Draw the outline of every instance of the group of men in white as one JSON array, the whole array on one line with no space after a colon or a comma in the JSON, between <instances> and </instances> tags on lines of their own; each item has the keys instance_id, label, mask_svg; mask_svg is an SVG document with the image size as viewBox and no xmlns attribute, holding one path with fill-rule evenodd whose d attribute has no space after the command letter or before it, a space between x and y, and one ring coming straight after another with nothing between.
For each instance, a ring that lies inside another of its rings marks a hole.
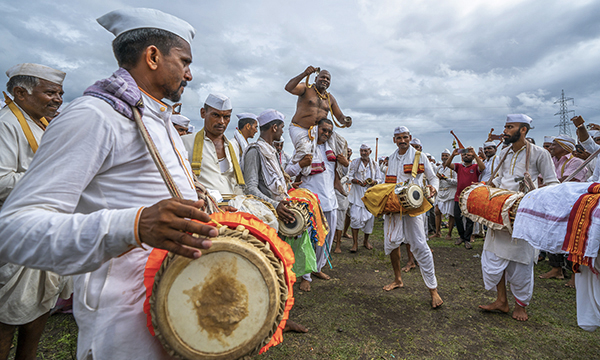
<instances>
[{"instance_id":1,"label":"group of men in white","mask_svg":"<svg viewBox=\"0 0 600 360\"><path fill-rule=\"evenodd\" d=\"M317 270L311 274L323 279L329 278L323 271L336 236L336 251L348 214L353 238L352 252L358 251L358 232L364 231L363 247L372 249L369 239L375 220L361 199L369 187L386 182L419 184L435 196L436 230L439 235L442 215L454 216L457 175L446 163L436 168L424 155L419 158L416 175L411 171L418 153L408 127L397 126L390 137L397 147L382 168L371 157L370 146L362 144L359 157L349 162L351 152L332 154L332 138L339 142L331 119L314 119L314 152L293 157L281 150L285 115L270 108L259 114L236 113L238 123L233 140L224 136L234 108L230 99L223 94L209 94L200 113L205 126L194 134L187 119L161 100L177 102L192 76L189 66L192 61L191 43L196 31L185 21L153 9L130 9L111 12L97 21L116 36L112 46L120 68L111 77L96 82L57 115L62 103L64 72L37 64L20 64L8 70L6 105L0 112L0 359L8 357L15 329L19 327L18 355L33 359L49 312L60 296L68 298L74 287L73 306L79 329L77 355L78 359L169 359L159 341L148 333L143 306L146 290L141 279L151 246L196 259L218 233L214 227L189 220L209 221L204 202L197 199L199 186L217 203L242 195L252 195L272 205L280 219L291 223L294 219L288 208L287 193L291 183L316 193L330 230L324 245L316 248ZM507 231L487 231L482 261L485 288L498 291L498 300L482 309L509 312L505 281L510 282L515 302L514 319L527 320L526 307L532 298L535 251L526 241L512 238ZM548 151L531 144L529 169L525 168L526 135L533 120L525 115L508 115L504 129L505 147L497 156L495 143L485 143L485 168L480 179L503 189L518 190L516 178L527 172L546 186L559 182L554 169L562 169L560 179L573 164L568 154L553 162ZM400 213L384 215L384 251L390 257L395 278L384 290L402 287L399 246L408 244L431 296L431 308L441 307L432 253L427 243L426 216L409 217ZM169 171L182 199L173 199L135 121L138 114L162 162L163 171ZM294 78L288 91L301 99L310 88L321 96L331 80L329 72L321 71L314 87L303 88ZM350 127L351 119L343 116L332 96L327 106ZM575 149L575 140L559 137L552 141L562 148ZM582 129L580 136L583 145L591 153L597 148ZM311 272L303 275L299 289L310 292ZM452 154L445 150L441 160L446 161ZM293 121L294 133L303 128ZM259 132L256 142L249 142Z\"/></svg>"}]
</instances>

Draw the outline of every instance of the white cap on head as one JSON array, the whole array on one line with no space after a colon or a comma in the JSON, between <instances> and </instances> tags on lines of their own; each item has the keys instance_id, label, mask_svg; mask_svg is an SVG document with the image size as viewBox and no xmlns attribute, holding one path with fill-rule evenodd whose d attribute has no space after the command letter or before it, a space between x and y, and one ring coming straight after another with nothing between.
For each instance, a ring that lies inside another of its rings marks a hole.
<instances>
[{"instance_id":1,"label":"white cap on head","mask_svg":"<svg viewBox=\"0 0 600 360\"><path fill-rule=\"evenodd\" d=\"M600 131L594 130L588 130L588 133L590 137L595 138L600 136Z\"/></svg>"},{"instance_id":2,"label":"white cap on head","mask_svg":"<svg viewBox=\"0 0 600 360\"><path fill-rule=\"evenodd\" d=\"M566 135L560 135L554 138L554 142L555 142L559 145L565 150L569 153L574 151L576 143L575 139L572 138Z\"/></svg>"},{"instance_id":3,"label":"white cap on head","mask_svg":"<svg viewBox=\"0 0 600 360\"><path fill-rule=\"evenodd\" d=\"M205 105L207 105L217 110L221 111L232 110L232 107L230 99L226 96L222 94L209 94L205 101Z\"/></svg>"},{"instance_id":4,"label":"white cap on head","mask_svg":"<svg viewBox=\"0 0 600 360\"><path fill-rule=\"evenodd\" d=\"M429 158L431 158L433 156L429 153L425 153L425 155Z\"/></svg>"},{"instance_id":5,"label":"white cap on head","mask_svg":"<svg viewBox=\"0 0 600 360\"><path fill-rule=\"evenodd\" d=\"M483 146L484 148L487 147L495 147L497 146L495 142L491 141L489 142L484 142Z\"/></svg>"},{"instance_id":6,"label":"white cap on head","mask_svg":"<svg viewBox=\"0 0 600 360\"><path fill-rule=\"evenodd\" d=\"M238 120L247 119L252 119L257 120L257 115L256 115L252 113L240 113L236 115L238 119Z\"/></svg>"},{"instance_id":7,"label":"white cap on head","mask_svg":"<svg viewBox=\"0 0 600 360\"><path fill-rule=\"evenodd\" d=\"M188 127L188 134L192 134L195 130L195 126L191 124L189 124Z\"/></svg>"},{"instance_id":8,"label":"white cap on head","mask_svg":"<svg viewBox=\"0 0 600 360\"><path fill-rule=\"evenodd\" d=\"M403 133L410 133L408 128L405 126L400 126L394 129L394 135L397 135Z\"/></svg>"},{"instance_id":9,"label":"white cap on head","mask_svg":"<svg viewBox=\"0 0 600 360\"><path fill-rule=\"evenodd\" d=\"M419 139L417 138L412 138L412 140L410 142L411 145L421 145L421 143Z\"/></svg>"},{"instance_id":10,"label":"white cap on head","mask_svg":"<svg viewBox=\"0 0 600 360\"><path fill-rule=\"evenodd\" d=\"M260 127L261 126L262 126L271 122L271 121L278 120L284 121L285 117L282 113L276 110L272 109L268 109L264 111L257 117L257 119Z\"/></svg>"},{"instance_id":11,"label":"white cap on head","mask_svg":"<svg viewBox=\"0 0 600 360\"><path fill-rule=\"evenodd\" d=\"M180 114L174 114L171 116L171 120L173 124L189 128L190 119Z\"/></svg>"},{"instance_id":12,"label":"white cap on head","mask_svg":"<svg viewBox=\"0 0 600 360\"><path fill-rule=\"evenodd\" d=\"M528 116L524 114L511 114L507 115L506 123L524 123L530 125L531 125L532 120L533 119Z\"/></svg>"},{"instance_id":13,"label":"white cap on head","mask_svg":"<svg viewBox=\"0 0 600 360\"><path fill-rule=\"evenodd\" d=\"M360 147L360 150L369 150L372 148L366 144L362 144Z\"/></svg>"},{"instance_id":14,"label":"white cap on head","mask_svg":"<svg viewBox=\"0 0 600 360\"><path fill-rule=\"evenodd\" d=\"M10 78L20 75L37 77L62 86L66 73L59 70L54 69L47 66L31 63L22 63L24 64L19 64L12 67L6 71L6 75Z\"/></svg>"},{"instance_id":15,"label":"white cap on head","mask_svg":"<svg viewBox=\"0 0 600 360\"><path fill-rule=\"evenodd\" d=\"M110 32L114 34L116 37L125 32L136 29L147 28L153 28L167 31L179 36L191 45L192 40L195 34L195 29L187 22L174 16L155 9L141 8L130 8L117 10L110 12L97 19L98 23Z\"/></svg>"},{"instance_id":16,"label":"white cap on head","mask_svg":"<svg viewBox=\"0 0 600 360\"><path fill-rule=\"evenodd\" d=\"M442 151L442 154L446 154L451 155L451 153L449 149L444 149L444 151Z\"/></svg>"},{"instance_id":17,"label":"white cap on head","mask_svg":"<svg viewBox=\"0 0 600 360\"><path fill-rule=\"evenodd\" d=\"M554 138L553 136L544 136L544 143L551 143L553 142Z\"/></svg>"}]
</instances>

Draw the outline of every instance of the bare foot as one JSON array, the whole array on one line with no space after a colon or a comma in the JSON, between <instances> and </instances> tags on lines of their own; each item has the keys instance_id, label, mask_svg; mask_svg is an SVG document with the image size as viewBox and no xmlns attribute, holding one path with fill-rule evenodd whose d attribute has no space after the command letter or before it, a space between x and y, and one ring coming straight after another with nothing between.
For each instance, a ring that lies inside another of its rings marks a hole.
<instances>
[{"instance_id":1,"label":"bare foot","mask_svg":"<svg viewBox=\"0 0 600 360\"><path fill-rule=\"evenodd\" d=\"M342 236L342 237L347 238L351 238L351 235L350 235L346 233L345 232Z\"/></svg>"},{"instance_id":2,"label":"bare foot","mask_svg":"<svg viewBox=\"0 0 600 360\"><path fill-rule=\"evenodd\" d=\"M479 308L486 311L499 311L504 313L508 313L509 309L508 303L497 300L496 301L490 304L486 305L479 305Z\"/></svg>"},{"instance_id":3,"label":"bare foot","mask_svg":"<svg viewBox=\"0 0 600 360\"><path fill-rule=\"evenodd\" d=\"M441 234L439 233L435 233L430 236L428 237L431 238L440 238L441 236Z\"/></svg>"},{"instance_id":4,"label":"bare foot","mask_svg":"<svg viewBox=\"0 0 600 360\"><path fill-rule=\"evenodd\" d=\"M437 287L436 289L429 289L432 299L432 308L435 309L439 308L443 303L443 301L439 295L437 291Z\"/></svg>"},{"instance_id":5,"label":"bare foot","mask_svg":"<svg viewBox=\"0 0 600 360\"><path fill-rule=\"evenodd\" d=\"M368 242L370 241L365 241L363 246L367 249L369 250L373 249L372 245Z\"/></svg>"},{"instance_id":6,"label":"bare foot","mask_svg":"<svg viewBox=\"0 0 600 360\"><path fill-rule=\"evenodd\" d=\"M311 290L311 284L308 280L304 279L302 279L302 280L299 287L300 290L306 292L310 292Z\"/></svg>"},{"instance_id":7,"label":"bare foot","mask_svg":"<svg viewBox=\"0 0 600 360\"><path fill-rule=\"evenodd\" d=\"M308 329L305 327L293 321L288 319L286 323L286 325L283 331L284 332L290 332L307 333Z\"/></svg>"},{"instance_id":8,"label":"bare foot","mask_svg":"<svg viewBox=\"0 0 600 360\"><path fill-rule=\"evenodd\" d=\"M334 250L334 253L342 253L341 246L340 248L339 243Z\"/></svg>"},{"instance_id":9,"label":"bare foot","mask_svg":"<svg viewBox=\"0 0 600 360\"><path fill-rule=\"evenodd\" d=\"M356 253L357 251L357 244L355 244L355 246L354 244L350 250L351 253Z\"/></svg>"},{"instance_id":10,"label":"bare foot","mask_svg":"<svg viewBox=\"0 0 600 360\"><path fill-rule=\"evenodd\" d=\"M403 281L401 279L400 281L396 280L396 281L383 287L383 290L388 291L389 291L396 288L400 288L404 287Z\"/></svg>"},{"instance_id":11,"label":"bare foot","mask_svg":"<svg viewBox=\"0 0 600 360\"><path fill-rule=\"evenodd\" d=\"M471 243L475 242L475 235L471 235L470 240Z\"/></svg>"},{"instance_id":12,"label":"bare foot","mask_svg":"<svg viewBox=\"0 0 600 360\"><path fill-rule=\"evenodd\" d=\"M557 268L552 268L550 271L539 276L540 279L549 279L553 278L560 279L564 279L564 275L562 270L563 269L559 267Z\"/></svg>"},{"instance_id":13,"label":"bare foot","mask_svg":"<svg viewBox=\"0 0 600 360\"><path fill-rule=\"evenodd\" d=\"M571 278L565 285L565 287L567 287L575 289L575 282L574 277L575 277L574 273L571 277Z\"/></svg>"},{"instance_id":14,"label":"bare foot","mask_svg":"<svg viewBox=\"0 0 600 360\"><path fill-rule=\"evenodd\" d=\"M316 276L317 278L325 280L329 280L330 278L330 276L329 276L321 271L322 272L312 272L312 275Z\"/></svg>"},{"instance_id":15,"label":"bare foot","mask_svg":"<svg viewBox=\"0 0 600 360\"><path fill-rule=\"evenodd\" d=\"M519 321L526 321L528 320L528 316L525 307L520 306L518 303L515 303L515 307L512 316L513 318Z\"/></svg>"},{"instance_id":16,"label":"bare foot","mask_svg":"<svg viewBox=\"0 0 600 360\"><path fill-rule=\"evenodd\" d=\"M417 266L413 263L407 263L407 265L402 268L402 272L403 271L407 273L412 270L412 269L416 267Z\"/></svg>"},{"instance_id":17,"label":"bare foot","mask_svg":"<svg viewBox=\"0 0 600 360\"><path fill-rule=\"evenodd\" d=\"M451 240L452 238L450 234L447 234L445 237L446 240Z\"/></svg>"}]
</instances>

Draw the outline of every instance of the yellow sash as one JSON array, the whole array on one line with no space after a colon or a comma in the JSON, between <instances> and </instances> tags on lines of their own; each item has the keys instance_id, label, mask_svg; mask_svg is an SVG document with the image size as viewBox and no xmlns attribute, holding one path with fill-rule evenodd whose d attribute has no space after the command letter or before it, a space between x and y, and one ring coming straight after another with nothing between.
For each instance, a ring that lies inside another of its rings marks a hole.
<instances>
[{"instance_id":1,"label":"yellow sash","mask_svg":"<svg viewBox=\"0 0 600 360\"><path fill-rule=\"evenodd\" d=\"M205 131L203 127L196 135L194 141L194 145L192 161L191 165L193 171L196 176L200 175L202 160L202 155L203 151ZM237 182L240 185L245 185L245 184L240 166L234 151L229 141L225 137L225 142L231 158Z\"/></svg>"},{"instance_id":2,"label":"yellow sash","mask_svg":"<svg viewBox=\"0 0 600 360\"><path fill-rule=\"evenodd\" d=\"M11 99L7 95L5 92L3 92L5 99L6 104L14 115L16 116L28 142L34 154L38 148L38 144L34 136L30 127L21 111ZM42 117L40 120L45 127L49 125L45 118Z\"/></svg>"},{"instance_id":3,"label":"yellow sash","mask_svg":"<svg viewBox=\"0 0 600 360\"><path fill-rule=\"evenodd\" d=\"M411 173L411 174L413 178L417 178L416 177L418 173L419 162L421 154L421 152L420 151L416 151L416 152Z\"/></svg>"}]
</instances>

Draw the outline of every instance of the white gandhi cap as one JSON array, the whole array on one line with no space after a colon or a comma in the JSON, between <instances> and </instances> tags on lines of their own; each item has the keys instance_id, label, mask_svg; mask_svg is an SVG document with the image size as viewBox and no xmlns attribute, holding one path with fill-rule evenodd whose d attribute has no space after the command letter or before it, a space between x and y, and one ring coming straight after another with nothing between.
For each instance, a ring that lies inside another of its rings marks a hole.
<instances>
[{"instance_id":1,"label":"white gandhi cap","mask_svg":"<svg viewBox=\"0 0 600 360\"><path fill-rule=\"evenodd\" d=\"M22 63L14 66L6 71L6 75L10 78L20 75L37 77L62 86L66 73L46 66L37 64L29 63Z\"/></svg>"},{"instance_id":2,"label":"white gandhi cap","mask_svg":"<svg viewBox=\"0 0 600 360\"><path fill-rule=\"evenodd\" d=\"M511 114L507 115L506 123L524 123L530 125L531 125L532 120L533 119L528 116L524 114Z\"/></svg>"},{"instance_id":3,"label":"white gandhi cap","mask_svg":"<svg viewBox=\"0 0 600 360\"><path fill-rule=\"evenodd\" d=\"M232 107L230 99L226 96L222 94L209 94L206 100L205 101L205 105L207 105L217 110L221 111L232 110Z\"/></svg>"},{"instance_id":4,"label":"white gandhi cap","mask_svg":"<svg viewBox=\"0 0 600 360\"><path fill-rule=\"evenodd\" d=\"M271 122L271 121L278 120L284 121L285 117L282 113L276 110L272 109L269 109L264 111L259 115L257 119L260 127Z\"/></svg>"},{"instance_id":5,"label":"white gandhi cap","mask_svg":"<svg viewBox=\"0 0 600 360\"><path fill-rule=\"evenodd\" d=\"M136 29L147 28L153 28L167 31L179 36L191 45L191 42L195 34L195 29L187 22L174 16L155 9L141 8L130 8L117 10L110 12L97 19L98 23L116 36L118 36L125 32Z\"/></svg>"}]
</instances>

